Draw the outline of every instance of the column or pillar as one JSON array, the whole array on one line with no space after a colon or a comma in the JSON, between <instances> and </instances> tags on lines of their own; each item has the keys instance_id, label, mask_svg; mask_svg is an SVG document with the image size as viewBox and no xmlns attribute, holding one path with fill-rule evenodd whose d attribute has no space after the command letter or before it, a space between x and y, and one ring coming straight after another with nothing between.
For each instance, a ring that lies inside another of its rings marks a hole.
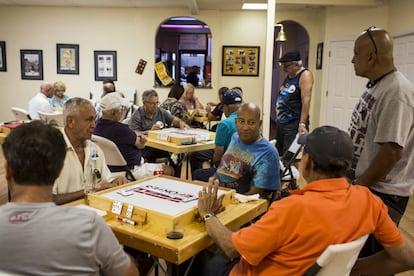
<instances>
[{"instance_id":1,"label":"column or pillar","mask_svg":"<svg viewBox=\"0 0 414 276\"><path fill-rule=\"evenodd\" d=\"M274 38L274 32L276 5L276 0L268 0L267 17L266 40L266 47L264 63L265 66L264 71L264 85L262 110L263 118L263 125L262 123L264 137L269 139L270 129L270 118L271 104L272 82L272 71Z\"/></svg>"}]
</instances>

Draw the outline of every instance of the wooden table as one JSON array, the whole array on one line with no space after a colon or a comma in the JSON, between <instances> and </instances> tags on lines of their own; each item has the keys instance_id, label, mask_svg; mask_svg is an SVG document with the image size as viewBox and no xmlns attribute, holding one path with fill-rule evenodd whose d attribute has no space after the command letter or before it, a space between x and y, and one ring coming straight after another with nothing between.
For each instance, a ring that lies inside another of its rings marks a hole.
<instances>
[{"instance_id":1,"label":"wooden table","mask_svg":"<svg viewBox=\"0 0 414 276\"><path fill-rule=\"evenodd\" d=\"M173 240L166 238L166 229L160 226L147 224L141 225L130 225L116 219L114 214L109 213L103 218L113 231L121 244L128 246L162 259L176 267L192 257L212 244L213 242L206 232L204 224L198 221L194 221L186 225L182 226L184 237L178 240ZM246 203L239 203L233 198L222 213L216 214L220 221L230 229L236 229L262 214L267 210L267 201L263 199ZM86 200L77 200L66 205L88 204ZM187 181L185 181L193 184L202 185L198 183ZM134 183L128 183L124 186L132 185ZM134 182L135 183L140 182L144 180ZM120 189L116 187L112 189Z\"/></svg>"},{"instance_id":2,"label":"wooden table","mask_svg":"<svg viewBox=\"0 0 414 276\"><path fill-rule=\"evenodd\" d=\"M182 155L181 162L182 167L181 172L181 179L191 179L191 175L190 168L188 160L188 153L193 152L207 150L215 148L214 139L210 141L206 141L198 142L194 144L186 145L178 145L164 140L147 137L146 147L147 146L177 154ZM215 132L211 132L215 136Z\"/></svg>"}]
</instances>

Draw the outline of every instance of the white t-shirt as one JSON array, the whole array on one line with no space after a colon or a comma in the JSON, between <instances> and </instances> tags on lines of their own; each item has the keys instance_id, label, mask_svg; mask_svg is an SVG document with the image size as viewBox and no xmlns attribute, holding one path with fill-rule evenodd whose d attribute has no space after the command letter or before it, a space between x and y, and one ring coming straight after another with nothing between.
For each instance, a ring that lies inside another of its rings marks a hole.
<instances>
[{"instance_id":1,"label":"white t-shirt","mask_svg":"<svg viewBox=\"0 0 414 276\"><path fill-rule=\"evenodd\" d=\"M53 113L53 108L48 99L43 93L39 92L29 101L28 106L28 111L31 118L32 119L37 119L38 121L39 117L38 112L40 111L46 113Z\"/></svg>"}]
</instances>

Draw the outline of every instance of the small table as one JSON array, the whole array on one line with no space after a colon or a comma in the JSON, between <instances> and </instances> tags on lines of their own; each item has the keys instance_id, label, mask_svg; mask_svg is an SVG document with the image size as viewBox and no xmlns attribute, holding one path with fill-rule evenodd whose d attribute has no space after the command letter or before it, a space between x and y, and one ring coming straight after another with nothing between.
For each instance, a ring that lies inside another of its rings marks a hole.
<instances>
[{"instance_id":1,"label":"small table","mask_svg":"<svg viewBox=\"0 0 414 276\"><path fill-rule=\"evenodd\" d=\"M214 140L204 141L200 141L193 144L185 145L178 145L174 143L165 140L153 138L151 137L147 137L146 147L147 146L177 154L179 155L183 154L183 156L181 164L186 166L183 166L182 165L181 176L182 179L189 179L190 173L189 175L189 170L188 153L193 152L207 150L215 148ZM209 133L215 138L215 133L207 131ZM160 133L163 130L159 130ZM158 132L157 130L152 132Z\"/></svg>"}]
</instances>

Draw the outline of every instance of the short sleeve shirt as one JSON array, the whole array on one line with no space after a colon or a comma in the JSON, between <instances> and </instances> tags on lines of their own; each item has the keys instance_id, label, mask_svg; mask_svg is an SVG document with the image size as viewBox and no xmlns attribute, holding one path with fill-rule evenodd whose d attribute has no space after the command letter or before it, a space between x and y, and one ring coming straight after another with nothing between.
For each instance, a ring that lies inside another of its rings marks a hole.
<instances>
[{"instance_id":1,"label":"short sleeve shirt","mask_svg":"<svg viewBox=\"0 0 414 276\"><path fill-rule=\"evenodd\" d=\"M158 107L152 119L147 116L146 116L143 108L141 105L133 114L129 122L129 126L132 130L136 130L145 131L150 130L154 124L158 121L162 122L168 127L172 126L172 122L174 118L175 117L168 112L168 111Z\"/></svg>"}]
</instances>

